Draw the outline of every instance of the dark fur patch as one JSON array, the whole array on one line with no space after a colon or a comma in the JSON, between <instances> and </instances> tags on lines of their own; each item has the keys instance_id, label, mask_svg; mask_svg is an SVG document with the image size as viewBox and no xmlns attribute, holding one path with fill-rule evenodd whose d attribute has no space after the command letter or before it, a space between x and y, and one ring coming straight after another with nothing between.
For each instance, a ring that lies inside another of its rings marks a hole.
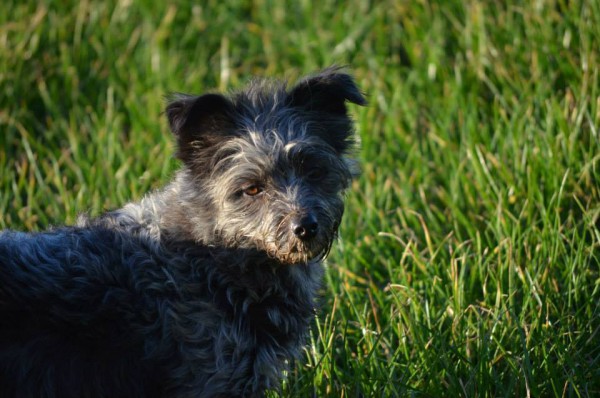
<instances>
[{"instance_id":1,"label":"dark fur patch","mask_svg":"<svg viewBox=\"0 0 600 398\"><path fill-rule=\"evenodd\" d=\"M290 91L287 102L289 106L299 109L303 117L314 122L319 127L314 132L335 149L339 153L343 153L354 144L352 138L352 123L347 114L346 102L362 105L366 105L366 100L359 90L351 76L345 73L341 73L338 68L332 68L301 81Z\"/></svg>"},{"instance_id":2,"label":"dark fur patch","mask_svg":"<svg viewBox=\"0 0 600 398\"><path fill-rule=\"evenodd\" d=\"M205 149L215 145L233 134L235 130L233 105L229 99L219 94L206 94L201 96L179 95L167 105L166 112L170 127L177 139L177 157L185 163L189 163L194 157L196 151Z\"/></svg>"}]
</instances>

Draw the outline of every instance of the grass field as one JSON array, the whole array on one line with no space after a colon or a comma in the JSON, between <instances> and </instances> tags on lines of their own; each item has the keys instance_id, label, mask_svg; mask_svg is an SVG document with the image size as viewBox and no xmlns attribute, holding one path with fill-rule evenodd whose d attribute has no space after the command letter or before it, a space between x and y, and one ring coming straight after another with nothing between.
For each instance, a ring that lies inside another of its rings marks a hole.
<instances>
[{"instance_id":1,"label":"grass field","mask_svg":"<svg viewBox=\"0 0 600 398\"><path fill-rule=\"evenodd\" d=\"M167 181L177 166L164 115L164 96L173 91L194 92L241 87L252 75L286 77L291 80L330 64L349 65L370 101L369 108L351 108L363 143L358 154L364 171L349 194L340 240L330 255L323 300L304 358L297 362L280 395L284 397L600 397L600 1L570 1L500 2L471 0L419 1L203 1L192 7L185 2L85 1L71 2L3 1L0 14L0 228L39 230L53 224L71 223L82 210L95 215L139 197Z\"/></svg>"}]
</instances>

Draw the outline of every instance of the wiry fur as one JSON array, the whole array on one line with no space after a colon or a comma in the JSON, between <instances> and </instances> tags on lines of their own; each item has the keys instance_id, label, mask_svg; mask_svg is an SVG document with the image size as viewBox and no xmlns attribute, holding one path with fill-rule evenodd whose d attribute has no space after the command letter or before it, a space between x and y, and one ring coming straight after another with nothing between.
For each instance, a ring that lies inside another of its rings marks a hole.
<instances>
[{"instance_id":1,"label":"wiry fur","mask_svg":"<svg viewBox=\"0 0 600 398\"><path fill-rule=\"evenodd\" d=\"M284 83L256 80L244 91L229 95L175 96L165 110L184 166L168 186L140 201L93 219L82 217L76 226L56 228L42 233L0 232L0 397L210 397L261 396L267 388L276 388L289 361L298 356L313 313L314 300L322 275L321 261L333 243L343 212L342 195L355 172L353 164L346 156L353 143L352 127L344 102L365 103L350 76L335 68L304 79L288 91Z\"/></svg>"}]
</instances>

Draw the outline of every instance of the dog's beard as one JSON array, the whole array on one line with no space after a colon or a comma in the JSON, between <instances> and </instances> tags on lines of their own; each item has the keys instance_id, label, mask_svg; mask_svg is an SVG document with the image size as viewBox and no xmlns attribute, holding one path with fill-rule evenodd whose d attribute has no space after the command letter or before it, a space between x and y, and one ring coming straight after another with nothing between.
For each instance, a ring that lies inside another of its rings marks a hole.
<instances>
[{"instance_id":1,"label":"dog's beard","mask_svg":"<svg viewBox=\"0 0 600 398\"><path fill-rule=\"evenodd\" d=\"M273 236L268 236L263 241L265 250L269 256L276 259L285 264L303 264L323 260L329 253L333 243L336 238L339 222L333 222L329 228L321 226L318 235L307 241L300 239L290 232L289 226L281 227Z\"/></svg>"},{"instance_id":2,"label":"dog's beard","mask_svg":"<svg viewBox=\"0 0 600 398\"><path fill-rule=\"evenodd\" d=\"M306 264L312 262L322 261L329 254L334 238L334 237L327 239L322 239L309 242L304 242L298 239L293 238L289 241L283 243L272 241L267 242L265 246L266 252L270 257L274 258L283 263L292 265L299 264Z\"/></svg>"},{"instance_id":3,"label":"dog's beard","mask_svg":"<svg viewBox=\"0 0 600 398\"><path fill-rule=\"evenodd\" d=\"M308 241L304 241L298 238L291 233L263 234L253 236L243 235L238 235L226 237L221 233L216 233L211 245L216 245L236 249L250 249L265 253L265 255L284 264L294 265L320 261L324 259L329 253L333 243L337 236L337 228L327 232L322 232L312 239Z\"/></svg>"}]
</instances>

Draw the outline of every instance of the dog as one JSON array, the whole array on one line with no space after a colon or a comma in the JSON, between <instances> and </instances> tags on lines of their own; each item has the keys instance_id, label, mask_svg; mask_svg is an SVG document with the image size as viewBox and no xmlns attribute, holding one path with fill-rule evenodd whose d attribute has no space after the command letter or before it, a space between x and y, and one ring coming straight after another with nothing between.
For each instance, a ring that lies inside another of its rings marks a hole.
<instances>
[{"instance_id":1,"label":"dog","mask_svg":"<svg viewBox=\"0 0 600 398\"><path fill-rule=\"evenodd\" d=\"M228 94L174 95L164 111L176 142L176 156L183 166L164 188L122 208L96 217L81 216L74 226L58 227L34 234L7 230L0 233L0 397L257 397L278 388L292 360L299 357L315 310L315 303L323 272L322 262L335 239L344 209L344 194L358 170L352 156L356 134L346 104L366 105L366 100L350 74L334 66L300 80L291 88L283 81L255 79L243 90Z\"/></svg>"}]
</instances>

